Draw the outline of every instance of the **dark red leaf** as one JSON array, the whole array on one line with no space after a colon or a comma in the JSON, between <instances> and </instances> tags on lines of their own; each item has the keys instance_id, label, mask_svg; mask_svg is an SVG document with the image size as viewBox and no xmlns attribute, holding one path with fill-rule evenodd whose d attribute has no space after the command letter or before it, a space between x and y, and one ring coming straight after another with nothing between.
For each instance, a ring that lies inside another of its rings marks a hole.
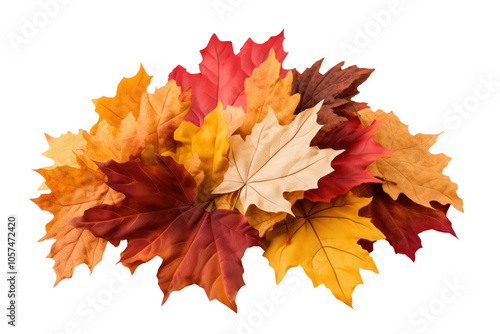
<instances>
[{"instance_id":1,"label":"dark red leaf","mask_svg":"<svg viewBox=\"0 0 500 334\"><path fill-rule=\"evenodd\" d=\"M157 166L148 166L137 160L121 164L111 160L105 163L99 163L99 168L108 176L108 186L125 194L126 198L117 205L101 205L86 211L83 216L73 219L73 225L89 229L93 234L108 240L127 240L128 244L120 260L133 271L139 265L159 255L163 260L158 272L159 285L165 295L164 303L172 292L193 284L203 287L210 300L216 298L236 312L235 298L238 291L244 284L241 258L248 247L261 245L258 232L249 225L246 217L234 210L217 210L210 212L194 207L194 200L197 194L197 187L193 177L170 157L156 156Z\"/></svg>"}]
</instances>

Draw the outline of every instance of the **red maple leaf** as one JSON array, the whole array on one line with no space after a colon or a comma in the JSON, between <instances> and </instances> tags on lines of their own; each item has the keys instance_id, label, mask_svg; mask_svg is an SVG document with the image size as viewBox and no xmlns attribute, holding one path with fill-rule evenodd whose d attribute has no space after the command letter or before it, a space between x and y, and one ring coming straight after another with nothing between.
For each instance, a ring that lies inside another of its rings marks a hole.
<instances>
[{"instance_id":1,"label":"red maple leaf","mask_svg":"<svg viewBox=\"0 0 500 334\"><path fill-rule=\"evenodd\" d=\"M203 122L204 117L216 107L219 100L223 103L224 108L228 105L241 106L246 110L246 100L244 88L244 82L246 78L250 77L254 69L267 59L270 50L274 49L278 61L282 63L287 54L283 49L284 34L283 30L279 35L272 37L266 42L262 44L258 44L249 39L243 46L238 54L234 54L232 43L228 41L220 41L215 34L211 38L206 48L200 51L203 59L199 65L200 73L192 74L179 64L169 75L169 79L173 79L182 87L183 91L192 88L192 107L185 119L200 127ZM286 73L285 69L281 69L282 78Z\"/></svg>"},{"instance_id":2,"label":"red maple leaf","mask_svg":"<svg viewBox=\"0 0 500 334\"><path fill-rule=\"evenodd\" d=\"M456 237L451 222L446 215L450 205L442 205L436 202L430 203L434 209L428 208L415 203L401 193L396 202L382 190L382 186L378 184L368 184L359 186L354 191L359 194L366 197L373 197L369 205L360 210L360 215L371 218L373 223L386 237L386 239L394 249L396 253L404 254L408 256L411 260L415 261L415 254L418 249L422 248L421 240L418 234L427 230L435 230L440 232L449 233ZM373 251L372 242L361 240L359 243L369 251Z\"/></svg>"},{"instance_id":3,"label":"red maple leaf","mask_svg":"<svg viewBox=\"0 0 500 334\"><path fill-rule=\"evenodd\" d=\"M373 176L366 167L379 158L392 153L392 151L385 148L374 140L373 133L379 128L379 123L375 123L368 127L362 127L358 119L355 118L348 121L343 122L339 127L329 133L329 142L319 145L320 148L332 148L336 150L345 150L332 161L331 165L335 170L319 180L317 189L310 190L305 193L305 197L312 201L328 202L333 198L344 194L354 187L361 184L370 182L377 183L382 182Z\"/></svg>"},{"instance_id":4,"label":"red maple leaf","mask_svg":"<svg viewBox=\"0 0 500 334\"><path fill-rule=\"evenodd\" d=\"M72 219L73 225L89 229L93 234L107 240L127 240L128 244L120 260L133 271L137 266L159 255L163 260L157 275L160 287L164 293L164 303L172 292L195 283L203 288L210 300L217 299L233 310L237 309L235 302L237 292L244 285L241 258L248 247L261 245L258 232L249 225L246 217L234 210L217 210L210 212L197 208L193 205L197 192L196 182L190 174L170 157L156 156L157 166L148 166L137 160L120 164L112 160L98 165L108 178L108 186L122 193L127 197L117 205L101 205L86 211L83 216Z\"/></svg>"}]
</instances>

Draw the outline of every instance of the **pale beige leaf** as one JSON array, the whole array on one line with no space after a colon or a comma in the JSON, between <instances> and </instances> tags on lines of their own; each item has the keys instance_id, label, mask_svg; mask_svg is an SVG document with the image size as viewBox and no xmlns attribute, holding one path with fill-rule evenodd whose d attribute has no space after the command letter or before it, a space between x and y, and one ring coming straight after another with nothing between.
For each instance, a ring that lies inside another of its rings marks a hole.
<instances>
[{"instance_id":1,"label":"pale beige leaf","mask_svg":"<svg viewBox=\"0 0 500 334\"><path fill-rule=\"evenodd\" d=\"M291 203L284 198L283 192L303 191L316 188L318 180L325 175L332 172L331 161L342 152L331 149L321 149L310 146L310 142L321 127L316 121L318 112L321 107L321 102L314 107L304 111L289 125L280 125L275 115L274 111L270 110L262 122L256 124L251 134L244 139L239 135L235 135L230 138L229 168L224 177L224 181L211 193L216 194L228 193L240 190L240 199L245 213L252 203L263 211L272 212L286 212L292 214Z\"/></svg>"}]
</instances>

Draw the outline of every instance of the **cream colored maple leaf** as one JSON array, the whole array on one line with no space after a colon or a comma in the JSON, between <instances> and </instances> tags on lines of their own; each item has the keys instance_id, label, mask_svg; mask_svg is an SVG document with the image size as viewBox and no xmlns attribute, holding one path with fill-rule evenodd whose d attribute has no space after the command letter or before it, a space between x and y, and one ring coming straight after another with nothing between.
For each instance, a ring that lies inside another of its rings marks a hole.
<instances>
[{"instance_id":1,"label":"cream colored maple leaf","mask_svg":"<svg viewBox=\"0 0 500 334\"><path fill-rule=\"evenodd\" d=\"M224 181L211 193L220 195L240 190L240 198L244 211L252 204L267 212L284 212L291 213L291 203L283 197L283 192L302 191L316 188L318 180L325 175L332 172L331 162L341 151L311 147L310 142L321 127L316 121L318 112L321 107L321 102L317 105L299 114L295 120L289 125L280 125L274 112L270 109L266 117L262 122L255 125L251 134L244 139L239 135L235 135L230 138L229 168L224 177Z\"/></svg>"}]
</instances>

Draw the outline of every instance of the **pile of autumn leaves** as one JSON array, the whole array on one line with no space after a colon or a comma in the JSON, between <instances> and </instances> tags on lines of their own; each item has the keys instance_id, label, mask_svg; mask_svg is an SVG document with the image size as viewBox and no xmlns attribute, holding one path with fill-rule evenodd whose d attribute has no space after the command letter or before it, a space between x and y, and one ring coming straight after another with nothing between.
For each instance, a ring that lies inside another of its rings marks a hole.
<instances>
[{"instance_id":1,"label":"pile of autumn leaves","mask_svg":"<svg viewBox=\"0 0 500 334\"><path fill-rule=\"evenodd\" d=\"M358 269L378 271L369 253L375 240L386 239L396 251L413 259L421 244L418 233L430 229L455 234L446 215L450 204L462 212L462 201L456 194L457 186L441 173L451 159L443 154L431 154L428 150L435 142L437 135L410 134L407 127L393 114L368 109L367 104L351 101L373 70L353 66L342 69L343 62L321 75L319 61L302 73L283 69L283 33L261 44L248 40L235 56L231 42L222 42L214 35L202 53L200 73L192 74L179 65L171 72L167 84L151 93L146 92L152 78L141 68L135 77L121 80L115 97L94 100L99 119L89 132L68 133L57 138L47 136L50 148L44 155L54 160L55 165L37 170L46 179L43 188L51 190L33 201L55 216L46 226L45 239L55 239L49 257L55 260L56 283L71 276L75 267L83 262L92 270L100 260L108 242L116 246L125 239L128 243L119 260L133 273L139 265L159 256L163 261L156 275L165 301L172 292L195 283L204 289L210 300L216 299L236 311L235 296L244 283L241 257L250 246L262 246L279 283L289 269L300 265L316 286L324 283L339 300L351 306L354 287L362 282Z\"/></svg>"}]
</instances>

